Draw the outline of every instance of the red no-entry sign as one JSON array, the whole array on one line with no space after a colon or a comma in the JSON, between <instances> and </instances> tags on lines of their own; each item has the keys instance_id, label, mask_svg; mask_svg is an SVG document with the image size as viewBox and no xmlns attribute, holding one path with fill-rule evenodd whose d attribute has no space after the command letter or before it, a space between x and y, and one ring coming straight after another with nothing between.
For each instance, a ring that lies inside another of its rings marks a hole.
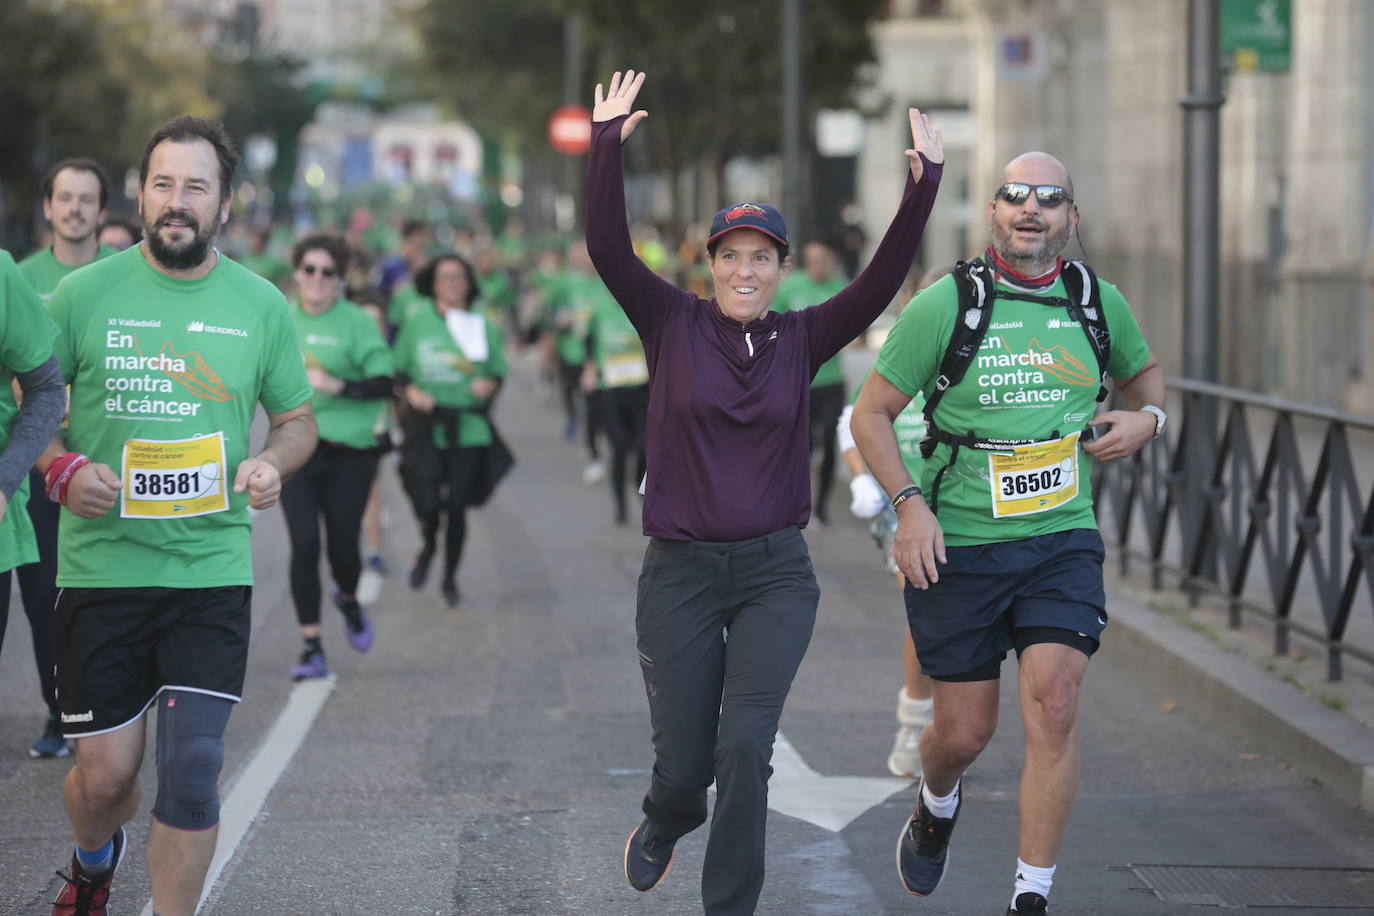
<instances>
[{"instance_id":1,"label":"red no-entry sign","mask_svg":"<svg viewBox=\"0 0 1374 916\"><path fill-rule=\"evenodd\" d=\"M585 107L573 103L559 107L551 116L547 128L549 140L556 151L565 155L583 155L589 150L591 135L591 112Z\"/></svg>"}]
</instances>

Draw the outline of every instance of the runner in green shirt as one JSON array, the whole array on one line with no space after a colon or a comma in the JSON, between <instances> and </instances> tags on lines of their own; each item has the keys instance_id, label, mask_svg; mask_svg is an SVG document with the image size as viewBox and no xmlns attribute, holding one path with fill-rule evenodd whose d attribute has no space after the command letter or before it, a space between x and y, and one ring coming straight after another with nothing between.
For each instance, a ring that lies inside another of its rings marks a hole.
<instances>
[{"instance_id":1,"label":"runner in green shirt","mask_svg":"<svg viewBox=\"0 0 1374 916\"><path fill-rule=\"evenodd\" d=\"M294 679L326 677L329 671L321 640L320 525L323 520L329 562L335 585L332 601L345 617L347 642L357 651L366 652L374 641L374 628L356 596L362 565L359 549L360 530L380 455L376 433L377 418L393 388L391 354L373 318L353 303L340 299L350 255L348 244L336 235L318 234L299 239L292 251L297 297L292 313L297 340L314 393L312 403L319 430L319 445L308 463L283 486L281 501L291 540L291 589L304 646L291 674Z\"/></svg>"},{"instance_id":2,"label":"runner in green shirt","mask_svg":"<svg viewBox=\"0 0 1374 916\"><path fill-rule=\"evenodd\" d=\"M512 341L518 342L522 339L517 310L516 289L510 270L497 264L496 249L488 244L477 248L474 254L473 263L477 282L482 292L479 305L484 314L495 324L509 334Z\"/></svg>"},{"instance_id":3,"label":"runner in green shirt","mask_svg":"<svg viewBox=\"0 0 1374 916\"><path fill-rule=\"evenodd\" d=\"M416 290L434 302L434 308L414 310L392 345L398 379L404 386L403 444L401 450L401 478L421 527L422 547L410 569L411 588L423 588L434 555L441 514L447 514L444 567L441 588L446 607L458 607L461 596L455 579L466 536L466 515L494 437L487 413L507 371L501 332L479 311L471 310L480 294L471 265L457 254L444 254L436 258L416 275Z\"/></svg>"},{"instance_id":4,"label":"runner in green shirt","mask_svg":"<svg viewBox=\"0 0 1374 916\"><path fill-rule=\"evenodd\" d=\"M613 499L615 524L622 526L628 522L625 485L630 454L635 456L634 482L642 481L645 474L645 431L649 398L649 374L642 341L628 317L598 278L601 294L594 300L588 327L587 344L590 357L585 367L582 385L584 392L597 391L601 416L611 448L611 470L609 478Z\"/></svg>"},{"instance_id":5,"label":"runner in green shirt","mask_svg":"<svg viewBox=\"0 0 1374 916\"><path fill-rule=\"evenodd\" d=\"M65 392L60 370L51 353L55 328L32 289L21 276L10 254L0 249L0 647L6 630L11 593L11 570L22 564L33 564L38 557L33 528L25 507L29 497L29 471L57 428L65 408ZM53 638L50 609L29 615L40 619L31 628L44 698L48 702L50 720L56 705L52 672L52 646L40 644ZM12 386L17 381L23 396L22 405L17 407ZM67 750L58 728L54 750ZM40 664L45 657L49 667L45 673Z\"/></svg>"},{"instance_id":6,"label":"runner in green shirt","mask_svg":"<svg viewBox=\"0 0 1374 916\"><path fill-rule=\"evenodd\" d=\"M141 161L139 205L146 233L143 243L70 275L55 290L49 306L58 329L55 350L71 388L70 428L40 460L49 496L64 505L59 542L58 693L65 733L78 741L77 763L66 778L66 806L77 847L54 911L103 913L115 869L126 850L124 823L136 813L148 707L158 702L158 781L147 854L155 912L193 913L216 845L224 728L241 693L246 666L252 572L250 507L261 510L276 504L283 477L302 467L316 444L316 428L310 408L311 388L295 341L288 305L276 287L220 254L212 245L229 214L237 152L220 123L184 115L155 132ZM259 402L266 411L270 431L260 454L249 454L249 429Z\"/></svg>"},{"instance_id":7,"label":"runner in green shirt","mask_svg":"<svg viewBox=\"0 0 1374 916\"><path fill-rule=\"evenodd\" d=\"M92 159L65 159L53 165L43 180L44 216L53 228L53 243L19 262L19 270L45 304L60 280L77 269L114 253L113 249L98 243L97 228L104 217L109 185L103 169ZM39 498L28 499L26 507L34 534L38 557L16 569L16 577L33 636L35 664L40 674L40 687L50 713L43 733L31 746L30 755L37 758L64 757L70 753L69 744L63 737L56 695L53 609L57 596L57 550L59 505L42 497L43 483L41 473L30 471L28 491Z\"/></svg>"},{"instance_id":8,"label":"runner in green shirt","mask_svg":"<svg viewBox=\"0 0 1374 916\"><path fill-rule=\"evenodd\" d=\"M292 267L271 251L272 229L268 227L253 231L252 236L251 248L234 259L254 273L272 283L280 289L285 289L292 276Z\"/></svg>"},{"instance_id":9,"label":"runner in green shirt","mask_svg":"<svg viewBox=\"0 0 1374 916\"><path fill-rule=\"evenodd\" d=\"M810 387L811 453L819 447L822 454L817 474L816 495L813 504L813 519L822 527L828 522L827 505L835 474L836 460L836 443L834 432L838 420L845 406L845 389L841 354L837 354L818 368ZM845 287L847 281L837 273L837 261L833 248L821 241L810 241L802 249L803 271L790 271L781 283L772 309L778 312L792 311L820 304L833 296Z\"/></svg>"},{"instance_id":10,"label":"runner in green shirt","mask_svg":"<svg viewBox=\"0 0 1374 916\"><path fill-rule=\"evenodd\" d=\"M990 739L996 727L1000 665L1008 650L1016 649L1026 742L1021 804L1020 849L1009 915L1044 914L1080 764L1075 724L1082 678L1107 622L1102 572L1103 546L1092 512L1088 461L1128 457L1163 432L1164 375L1118 290L1100 283L1101 308L1111 337L1107 370L1127 407L1094 417L1100 384L1097 355L1079 321L1071 320L1061 271L1080 271L1060 257L1078 221L1071 181L1063 163L1044 153L1026 153L1008 164L988 209L992 246L985 258L992 275L989 326L962 381L946 388L935 386L959 310L955 280L947 277L917 295L897 321L856 404L851 428L869 466L900 516L893 552L908 581L905 596L910 627L924 672L934 679L934 717L921 739L923 782L915 812L903 827L897 853L899 874L906 890L922 896L935 891L945 872L949 839L959 810L961 775ZM902 462L891 422L919 391L930 397L944 391L930 416L932 453L921 469L918 487ZM1084 424L1099 434L1090 441Z\"/></svg>"},{"instance_id":11,"label":"runner in green shirt","mask_svg":"<svg viewBox=\"0 0 1374 916\"><path fill-rule=\"evenodd\" d=\"M547 290L546 307L559 367L559 381L565 416L563 435L565 441L574 441L580 413L583 417L584 442L589 462L582 476L586 483L597 483L605 473L601 462L598 437L602 427L597 390L585 391L581 385L583 366L588 358L586 344L588 331L594 306L606 294L604 285L593 269L584 240L579 239L570 244L567 255L567 267Z\"/></svg>"}]
</instances>

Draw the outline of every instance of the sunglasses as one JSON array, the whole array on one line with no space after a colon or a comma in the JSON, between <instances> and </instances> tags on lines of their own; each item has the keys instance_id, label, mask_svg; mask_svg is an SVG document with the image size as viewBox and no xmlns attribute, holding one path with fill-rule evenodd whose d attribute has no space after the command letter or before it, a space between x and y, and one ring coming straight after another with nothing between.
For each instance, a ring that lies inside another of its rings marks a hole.
<instances>
[{"instance_id":1,"label":"sunglasses","mask_svg":"<svg viewBox=\"0 0 1374 916\"><path fill-rule=\"evenodd\" d=\"M1056 185L1033 185L1016 182L1011 182L1003 185L996 190L995 197L1017 206L1026 202L1033 190L1040 207L1055 208L1073 200L1064 188Z\"/></svg>"},{"instance_id":2,"label":"sunglasses","mask_svg":"<svg viewBox=\"0 0 1374 916\"><path fill-rule=\"evenodd\" d=\"M335 267L329 266L317 268L314 264L305 264L299 269L308 276L313 276L318 272L325 278L334 278L338 273Z\"/></svg>"}]
</instances>

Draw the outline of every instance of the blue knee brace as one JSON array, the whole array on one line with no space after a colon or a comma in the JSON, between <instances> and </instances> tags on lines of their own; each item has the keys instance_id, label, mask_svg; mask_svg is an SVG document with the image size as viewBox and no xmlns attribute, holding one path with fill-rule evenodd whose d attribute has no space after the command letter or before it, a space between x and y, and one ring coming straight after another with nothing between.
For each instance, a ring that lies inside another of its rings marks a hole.
<instances>
[{"instance_id":1,"label":"blue knee brace","mask_svg":"<svg viewBox=\"0 0 1374 916\"><path fill-rule=\"evenodd\" d=\"M220 813L217 782L223 761L223 736L233 704L230 700L196 692L168 690L159 695L156 745L158 782L153 814L164 825L185 830L208 829L218 824Z\"/></svg>"}]
</instances>

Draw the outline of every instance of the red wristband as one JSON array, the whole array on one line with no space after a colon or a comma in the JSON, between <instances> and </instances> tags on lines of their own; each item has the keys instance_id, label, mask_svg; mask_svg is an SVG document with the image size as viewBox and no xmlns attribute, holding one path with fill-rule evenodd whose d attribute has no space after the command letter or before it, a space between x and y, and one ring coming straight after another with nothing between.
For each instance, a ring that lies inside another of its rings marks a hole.
<instances>
[{"instance_id":1,"label":"red wristband","mask_svg":"<svg viewBox=\"0 0 1374 916\"><path fill-rule=\"evenodd\" d=\"M65 452L51 462L44 476L45 484L45 495L52 501L65 505L68 486L74 474L82 467L90 463L90 459L84 454L73 452Z\"/></svg>"}]
</instances>

